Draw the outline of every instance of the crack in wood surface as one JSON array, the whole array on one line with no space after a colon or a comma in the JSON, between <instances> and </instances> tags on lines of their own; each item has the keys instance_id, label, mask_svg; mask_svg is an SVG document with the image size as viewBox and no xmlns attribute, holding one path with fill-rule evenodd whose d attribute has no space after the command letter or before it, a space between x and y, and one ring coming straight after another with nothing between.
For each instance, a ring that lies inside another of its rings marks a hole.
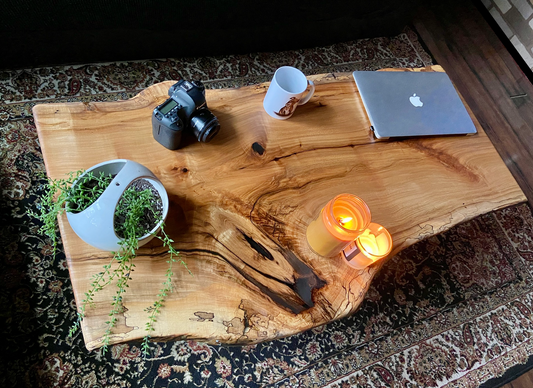
<instances>
[{"instance_id":1,"label":"crack in wood surface","mask_svg":"<svg viewBox=\"0 0 533 388\"><path fill-rule=\"evenodd\" d=\"M338 146L322 147L316 147L295 152L286 155L278 156L267 161L270 162L277 162L283 159L286 159L298 155L310 152L316 151L333 150L337 150L347 148L352 148L373 145L377 143L374 141L370 141L368 142L359 143L351 144L352 143Z\"/></svg>"},{"instance_id":2,"label":"crack in wood surface","mask_svg":"<svg viewBox=\"0 0 533 388\"><path fill-rule=\"evenodd\" d=\"M244 278L259 289L261 293L268 297L279 306L295 314L298 314L312 306L308 306L304 300L296 293L293 296L295 300L289 300L288 295L284 296L266 286L249 274L236 266L222 255L218 255ZM294 285L290 283L286 283L269 275L261 273L258 269L250 265L244 261L230 249L228 247L213 236L214 239L229 252L237 258L244 264L253 271L286 286L293 291Z\"/></svg>"},{"instance_id":3,"label":"crack in wood surface","mask_svg":"<svg viewBox=\"0 0 533 388\"><path fill-rule=\"evenodd\" d=\"M309 308L314 306L314 303L312 299L312 292L321 288L327 283L316 275L310 266L306 264L301 260L291 251L280 246L268 236L270 240L276 245L278 251L285 259L293 269L295 273L294 276L295 282L289 285L292 290L299 296L304 303L302 307ZM253 249L262 248L258 251L262 256L265 252L273 259L272 254L266 250L263 246L239 230Z\"/></svg>"}]
</instances>

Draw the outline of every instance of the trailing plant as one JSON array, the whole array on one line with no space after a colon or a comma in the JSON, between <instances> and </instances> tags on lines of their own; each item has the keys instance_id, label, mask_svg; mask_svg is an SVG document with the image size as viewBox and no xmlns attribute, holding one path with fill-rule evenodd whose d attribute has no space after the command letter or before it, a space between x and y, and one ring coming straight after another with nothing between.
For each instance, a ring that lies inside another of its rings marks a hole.
<instances>
[{"instance_id":1,"label":"trailing plant","mask_svg":"<svg viewBox=\"0 0 533 388\"><path fill-rule=\"evenodd\" d=\"M147 333L143 339L141 349L143 354L145 355L149 354L149 340L152 334L155 329L154 325L156 321L156 317L160 312L167 294L173 291L172 280L173 275L172 266L177 261L175 257L179 254L173 248L169 250L170 256L168 262L167 260L168 267L165 274L166 278L162 288L157 295L158 299L154 302L153 306L148 307L145 310L149 315L145 328L148 333ZM165 246L172 247L171 243L174 242L168 236L163 229L161 231L163 236L157 238L160 238ZM180 259L181 264L185 263ZM193 274L187 268L190 274Z\"/></svg>"},{"instance_id":2,"label":"trailing plant","mask_svg":"<svg viewBox=\"0 0 533 388\"><path fill-rule=\"evenodd\" d=\"M115 210L115 233L120 237L119 248L108 263L104 265L102 271L93 275L90 287L77 311L77 317L69 331L69 338L79 329L86 314L87 306L93 306L95 294L116 280L116 291L112 301L106 331L103 337L102 353L107 352L112 332L118 320L117 316L124 312L123 297L135 267L134 260L137 254L139 238L147 234L153 226L162 221L161 214L154 207L157 197L151 189L134 183L125 190ZM38 206L38 212L29 211L30 215L39 219L42 223L40 230L52 240L54 256L57 250L57 216L65 212L80 212L86 209L101 196L114 177L103 173L96 175L91 172L78 171L71 174L65 179L48 179L45 191ZM154 234L168 250L170 256L163 286L157 295L157 300L145 310L148 314L148 320L145 327L146 334L142 342L142 351L145 356L149 354L149 341L155 329L156 316L160 313L166 297L172 290L173 263L178 262L186 266L185 261L178 259L179 253L172 245L173 241L164 230L164 222L160 229L161 235Z\"/></svg>"}]
</instances>

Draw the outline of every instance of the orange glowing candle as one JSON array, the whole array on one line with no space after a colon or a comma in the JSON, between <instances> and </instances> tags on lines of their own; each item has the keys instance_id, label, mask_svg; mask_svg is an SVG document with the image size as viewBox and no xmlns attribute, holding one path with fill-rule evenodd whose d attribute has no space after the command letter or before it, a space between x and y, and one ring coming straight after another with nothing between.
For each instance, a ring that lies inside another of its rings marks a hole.
<instances>
[{"instance_id":1,"label":"orange glowing candle","mask_svg":"<svg viewBox=\"0 0 533 388\"><path fill-rule=\"evenodd\" d=\"M389 232L381 225L374 223L370 223L367 229L353 242L343 250L343 256L351 267L358 269L362 269L387 256L392 251L392 238Z\"/></svg>"},{"instance_id":2,"label":"orange glowing candle","mask_svg":"<svg viewBox=\"0 0 533 388\"><path fill-rule=\"evenodd\" d=\"M333 256L338 254L365 230L370 223L371 217L370 211L366 203L359 197L349 194L342 194L329 201L321 211L316 219L310 223L307 229L307 239L310 246L313 251L322 256L327 257Z\"/></svg>"}]
</instances>

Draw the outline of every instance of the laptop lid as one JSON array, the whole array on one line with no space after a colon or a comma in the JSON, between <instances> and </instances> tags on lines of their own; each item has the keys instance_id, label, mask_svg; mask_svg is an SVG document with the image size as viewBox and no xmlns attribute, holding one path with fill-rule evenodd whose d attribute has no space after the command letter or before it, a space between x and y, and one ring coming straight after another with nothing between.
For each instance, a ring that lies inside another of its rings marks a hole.
<instances>
[{"instance_id":1,"label":"laptop lid","mask_svg":"<svg viewBox=\"0 0 533 388\"><path fill-rule=\"evenodd\" d=\"M388 71L354 71L353 75L376 137L383 138L441 135L468 134L477 133L476 128L466 109L447 74L442 72L410 72Z\"/></svg>"}]
</instances>

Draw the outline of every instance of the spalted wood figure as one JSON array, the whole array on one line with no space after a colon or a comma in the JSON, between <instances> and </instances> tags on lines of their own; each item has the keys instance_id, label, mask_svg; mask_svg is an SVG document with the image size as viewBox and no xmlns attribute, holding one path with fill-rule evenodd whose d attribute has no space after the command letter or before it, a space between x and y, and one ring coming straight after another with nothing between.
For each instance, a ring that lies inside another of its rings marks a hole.
<instances>
[{"instance_id":1,"label":"spalted wood figure","mask_svg":"<svg viewBox=\"0 0 533 388\"><path fill-rule=\"evenodd\" d=\"M340 256L324 259L311 251L306 240L306 228L325 204L339 193L351 193L361 197L371 209L373 221L385 226L391 233L395 244L393 254L418 241L485 212L524 201L525 197L475 119L479 133L472 136L437 137L392 141L375 141L369 130L370 125L351 74L331 74L311 77L316 85L315 94L307 104L300 106L289 120L274 120L263 111L262 103L268 84L222 90L207 90L209 109L217 116L221 124L221 132L209 143L198 143L191 136L182 138L182 147L174 151L166 149L152 138L151 115L154 107L166 100L171 81L153 85L129 101L70 103L36 105L34 114L48 174L54 178L111 159L121 158L134 160L148 167L163 183L169 194L171 204L166 229L194 277L185 270L175 272L173 293L169 295L157 321L155 336L161 339L195 339L212 343L247 344L288 336L351 314L357 309L377 271L386 263L385 259L363 270L351 269ZM155 241L140 249L130 286L124 298L125 311L111 337L113 343L143 338L147 316L145 309L154 301L164 279L167 252ZM60 226L77 305L90 285L92 275L108 262L111 253L95 249L81 241L62 217ZM88 308L82 327L87 349L100 347L114 289L109 287L97 294L95 308Z\"/></svg>"}]
</instances>

